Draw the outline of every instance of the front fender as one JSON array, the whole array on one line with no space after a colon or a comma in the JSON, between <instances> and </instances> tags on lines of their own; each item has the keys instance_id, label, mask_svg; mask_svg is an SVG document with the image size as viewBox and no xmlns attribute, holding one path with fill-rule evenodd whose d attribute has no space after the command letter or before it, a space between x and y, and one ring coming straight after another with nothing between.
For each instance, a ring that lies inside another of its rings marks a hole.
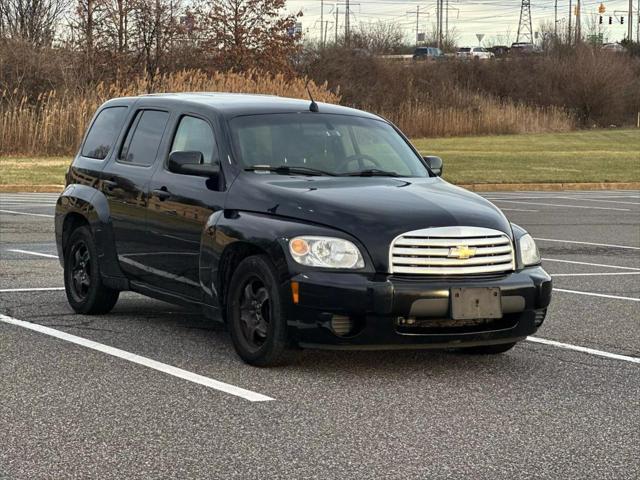
<instances>
[{"instance_id":1,"label":"front fender","mask_svg":"<svg viewBox=\"0 0 640 480\"><path fill-rule=\"evenodd\" d=\"M119 266L115 240L112 227L108 200L102 192L90 186L77 184L71 184L66 187L56 202L55 219L55 233L58 256L62 265L64 265L64 246L74 222L86 222L91 229L98 253L98 260L101 273L106 284L115 288L127 289L126 280Z\"/></svg>"},{"instance_id":2,"label":"front fender","mask_svg":"<svg viewBox=\"0 0 640 480\"><path fill-rule=\"evenodd\" d=\"M359 241L343 233L322 226L299 220L262 213L232 210L215 212L209 219L204 229L201 243L202 247L200 258L200 279L205 295L206 303L216 308L222 308L226 294L226 280L223 275L225 263L236 249L242 249L246 253L264 253L269 256L277 270L282 284L288 282L292 276L301 273L313 267L304 267L293 262L288 256L284 239L300 235L341 236L356 243L365 256L365 248ZM372 265L371 260L366 257L365 261L368 266Z\"/></svg>"}]
</instances>

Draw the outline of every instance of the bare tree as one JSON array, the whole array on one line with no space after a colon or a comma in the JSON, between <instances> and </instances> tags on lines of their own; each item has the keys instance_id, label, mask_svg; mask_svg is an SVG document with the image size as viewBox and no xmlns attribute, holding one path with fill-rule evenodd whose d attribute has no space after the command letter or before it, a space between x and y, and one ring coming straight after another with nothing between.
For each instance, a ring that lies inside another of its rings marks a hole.
<instances>
[{"instance_id":1,"label":"bare tree","mask_svg":"<svg viewBox=\"0 0 640 480\"><path fill-rule=\"evenodd\" d=\"M132 32L133 36L131 47L137 55L137 61L153 80L156 73L161 73L165 68L166 59L173 46L173 40L180 30L179 20L182 10L180 0L133 0L132 18L134 23Z\"/></svg>"},{"instance_id":2,"label":"bare tree","mask_svg":"<svg viewBox=\"0 0 640 480\"><path fill-rule=\"evenodd\" d=\"M25 41L37 47L51 45L58 25L68 6L69 0L0 0L0 37Z\"/></svg>"},{"instance_id":3,"label":"bare tree","mask_svg":"<svg viewBox=\"0 0 640 480\"><path fill-rule=\"evenodd\" d=\"M296 18L303 14L291 15L282 14L286 0L205 0L202 7L206 15L206 23L205 28L209 39L207 48L218 68L244 70L251 68L261 68L271 70L285 70L290 69L291 56L299 50L299 33L295 32Z\"/></svg>"},{"instance_id":4,"label":"bare tree","mask_svg":"<svg viewBox=\"0 0 640 480\"><path fill-rule=\"evenodd\" d=\"M134 7L134 0L104 0L104 6L105 12L104 25L106 40L109 45L111 50L119 54L125 54L129 49L129 40L132 34L133 23L132 19Z\"/></svg>"},{"instance_id":5,"label":"bare tree","mask_svg":"<svg viewBox=\"0 0 640 480\"><path fill-rule=\"evenodd\" d=\"M373 54L395 53L403 49L404 43L404 33L398 24L388 22L378 21L365 24L360 24L358 29L351 33L349 41L351 47L365 50Z\"/></svg>"}]
</instances>

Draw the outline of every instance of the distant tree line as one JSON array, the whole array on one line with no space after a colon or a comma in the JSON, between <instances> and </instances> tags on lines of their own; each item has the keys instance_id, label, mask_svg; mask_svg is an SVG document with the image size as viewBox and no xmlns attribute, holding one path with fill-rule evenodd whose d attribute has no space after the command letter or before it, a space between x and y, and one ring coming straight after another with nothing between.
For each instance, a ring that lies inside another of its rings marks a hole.
<instances>
[{"instance_id":1,"label":"distant tree line","mask_svg":"<svg viewBox=\"0 0 640 480\"><path fill-rule=\"evenodd\" d=\"M0 90L20 89L32 95L57 85L90 84L146 72L150 77L179 70L196 68L213 71L258 69L273 72L293 72L293 59L300 48L299 33L295 32L296 15L284 13L285 0L199 0L188 3L182 0L0 0Z\"/></svg>"},{"instance_id":2,"label":"distant tree line","mask_svg":"<svg viewBox=\"0 0 640 480\"><path fill-rule=\"evenodd\" d=\"M98 85L107 96L111 85L114 94L123 90L135 92L167 88L166 75L179 74L171 78L189 79L182 72L212 76L227 72L246 73L247 86L252 84L251 77L281 75L287 79L309 77L335 92L342 103L371 110L388 116L418 135L527 131L530 124L542 129L548 112L555 118L549 125L609 126L635 124L640 107L640 47L629 42L627 54L608 52L587 43L571 44L561 36L544 35L542 54L473 62L448 58L443 61L403 62L383 57L388 54L413 52L399 26L384 21L355 26L348 35L328 36L324 42L305 40L295 27L300 14L286 13L284 0L0 0L0 107L25 103L37 109L55 91L88 96ZM459 119L432 127L438 116ZM446 50L454 49L456 34L449 35ZM525 114L511 115L515 107L522 107ZM416 115L425 117L414 122Z\"/></svg>"}]
</instances>

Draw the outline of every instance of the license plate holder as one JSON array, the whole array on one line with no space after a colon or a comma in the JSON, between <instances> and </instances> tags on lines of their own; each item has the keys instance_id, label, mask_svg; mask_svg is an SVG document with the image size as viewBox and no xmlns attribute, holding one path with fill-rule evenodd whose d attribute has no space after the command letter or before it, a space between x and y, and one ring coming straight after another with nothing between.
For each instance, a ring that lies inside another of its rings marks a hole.
<instances>
[{"instance_id":1,"label":"license plate holder","mask_svg":"<svg viewBox=\"0 0 640 480\"><path fill-rule=\"evenodd\" d=\"M461 288L451 288L451 315L454 320L477 319L497 319L502 318L501 297L501 293L500 288L496 287L468 288L463 287Z\"/></svg>"}]
</instances>

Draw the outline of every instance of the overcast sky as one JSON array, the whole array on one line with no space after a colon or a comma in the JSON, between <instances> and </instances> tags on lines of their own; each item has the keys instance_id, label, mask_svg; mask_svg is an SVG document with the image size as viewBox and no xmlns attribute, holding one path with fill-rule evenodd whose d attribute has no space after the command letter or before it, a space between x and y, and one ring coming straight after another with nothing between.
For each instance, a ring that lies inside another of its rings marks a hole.
<instances>
[{"instance_id":1,"label":"overcast sky","mask_svg":"<svg viewBox=\"0 0 640 480\"><path fill-rule=\"evenodd\" d=\"M477 45L476 33L484 34L487 42L509 44L515 40L520 12L520 0L449 0L449 28L456 30L459 45ZM420 5L420 31L432 31L435 26L436 1L396 0L351 0L352 6L351 25L380 21L395 23L405 31L407 42L415 42L416 15L406 11L415 12L417 6ZM626 37L628 0L602 1L607 9L601 31L609 41L618 41ZM287 9L293 11L303 10L302 22L304 34L316 38L320 37L320 22L321 0L287 0ZM547 22L553 25L555 0L531 0L533 31L539 30L541 24ZM599 1L583 0L582 4L583 32L587 29L584 23L597 22ZM325 19L331 21L328 27L328 36L332 38L335 27L335 2L325 1L324 9ZM558 28L566 28L569 10L569 0L558 0ZM344 33L344 0L339 0L339 27ZM618 18L613 25L608 25L608 15L614 16L614 11ZM619 20L620 15L625 15L624 25L620 25ZM636 32L636 21L634 17L634 39ZM634 16L638 0L634 0Z\"/></svg>"}]
</instances>

